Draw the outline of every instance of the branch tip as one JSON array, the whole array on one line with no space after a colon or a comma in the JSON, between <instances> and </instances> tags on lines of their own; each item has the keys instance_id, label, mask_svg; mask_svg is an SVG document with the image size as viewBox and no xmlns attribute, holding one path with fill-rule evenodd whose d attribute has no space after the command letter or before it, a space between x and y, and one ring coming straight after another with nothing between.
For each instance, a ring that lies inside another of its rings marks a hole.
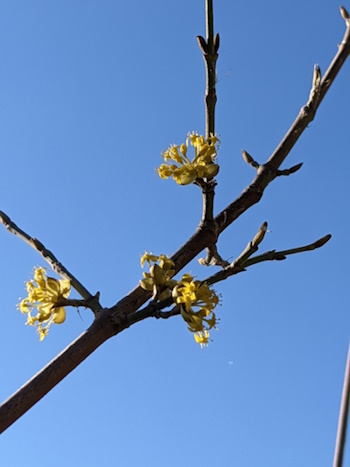
<instances>
[{"instance_id":1,"label":"branch tip","mask_svg":"<svg viewBox=\"0 0 350 467\"><path fill-rule=\"evenodd\" d=\"M266 220L261 226L259 230L255 236L252 242L252 246L255 247L257 247L262 241L266 233L268 224L267 224Z\"/></svg>"},{"instance_id":2,"label":"branch tip","mask_svg":"<svg viewBox=\"0 0 350 467\"><path fill-rule=\"evenodd\" d=\"M349 26L350 24L350 16L348 12L345 8L346 7L341 6L340 8L340 12L342 17L346 22Z\"/></svg>"},{"instance_id":3,"label":"branch tip","mask_svg":"<svg viewBox=\"0 0 350 467\"><path fill-rule=\"evenodd\" d=\"M313 87L318 86L320 84L321 78L321 72L320 68L318 64L316 64L314 65L313 80Z\"/></svg>"},{"instance_id":4,"label":"branch tip","mask_svg":"<svg viewBox=\"0 0 350 467\"><path fill-rule=\"evenodd\" d=\"M318 64L315 64L314 67L313 72L312 87L311 89L307 106L311 107L312 106L316 106L318 102L320 94L321 86L321 72L320 68Z\"/></svg>"},{"instance_id":5,"label":"branch tip","mask_svg":"<svg viewBox=\"0 0 350 467\"><path fill-rule=\"evenodd\" d=\"M321 247L327 243L331 238L332 236L331 234L327 234L327 235L316 241L314 244L315 249Z\"/></svg>"}]
</instances>

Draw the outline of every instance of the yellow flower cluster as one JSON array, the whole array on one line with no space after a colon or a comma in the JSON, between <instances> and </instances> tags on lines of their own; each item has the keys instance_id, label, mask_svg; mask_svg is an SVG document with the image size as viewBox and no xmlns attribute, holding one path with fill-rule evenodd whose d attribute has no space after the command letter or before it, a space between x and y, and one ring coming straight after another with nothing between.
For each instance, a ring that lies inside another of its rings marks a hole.
<instances>
[{"instance_id":1,"label":"yellow flower cluster","mask_svg":"<svg viewBox=\"0 0 350 467\"><path fill-rule=\"evenodd\" d=\"M180 185L185 185L193 183L197 179L202 179L204 178L211 179L216 176L219 170L219 165L213 162L217 155L219 140L216 135L211 135L206 141L202 135L198 135L198 133L193 132L189 134L185 145L184 143L179 146L173 145L167 150L163 152L162 157L166 163L162 164L157 170L158 175L164 179L171 177ZM193 146L195 150L195 156L192 161L187 156L187 150L189 144Z\"/></svg>"},{"instance_id":2,"label":"yellow flower cluster","mask_svg":"<svg viewBox=\"0 0 350 467\"><path fill-rule=\"evenodd\" d=\"M182 278L175 287L172 293L174 300L180 307L181 315L188 325L188 329L194 333L194 338L201 346L208 345L209 337L209 332L217 323L216 316L213 311L219 301L219 299L215 292L209 288L207 284L200 281L194 281L190 274L184 274Z\"/></svg>"},{"instance_id":3,"label":"yellow flower cluster","mask_svg":"<svg viewBox=\"0 0 350 467\"><path fill-rule=\"evenodd\" d=\"M209 331L214 328L217 322L215 314L213 311L219 301L219 299L215 292L205 283L194 279L190 274L184 274L180 281L172 279L175 273L175 266L173 261L164 255L156 256L146 252L141 258L141 265L143 268L145 261L150 265L149 273L143 272L143 278L140 282L140 286L144 289L149 291L153 291L153 299L160 301L172 296L175 305L179 308L181 315L188 325L188 329L194 333L195 341L201 345L201 347L208 344L210 336Z\"/></svg>"},{"instance_id":4,"label":"yellow flower cluster","mask_svg":"<svg viewBox=\"0 0 350 467\"><path fill-rule=\"evenodd\" d=\"M169 297L171 295L170 291L178 282L172 279L175 273L175 266L174 262L163 254L159 256L153 255L146 252L141 258L141 267L143 267L146 261L150 267L149 273L143 271L143 278L140 282L140 285L144 290L153 291L153 300L162 300Z\"/></svg>"},{"instance_id":5,"label":"yellow flower cluster","mask_svg":"<svg viewBox=\"0 0 350 467\"><path fill-rule=\"evenodd\" d=\"M68 297L70 293L70 280L58 280L52 277L48 277L44 268L39 267L34 269L34 280L27 281L26 285L28 296L19 303L18 307L21 312L27 314L27 320L26 324L37 327L37 331L40 337L41 342L49 332L49 328L52 323L59 324L64 323L66 316L65 307L59 306L59 302ZM35 307L38 311L37 315L32 317L31 313Z\"/></svg>"}]
</instances>

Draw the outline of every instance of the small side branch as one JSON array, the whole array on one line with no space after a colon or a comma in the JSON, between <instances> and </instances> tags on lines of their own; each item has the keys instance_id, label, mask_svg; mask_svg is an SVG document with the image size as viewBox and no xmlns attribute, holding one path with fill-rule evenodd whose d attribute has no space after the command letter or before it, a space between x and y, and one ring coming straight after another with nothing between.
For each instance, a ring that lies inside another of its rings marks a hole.
<instances>
[{"instance_id":1,"label":"small side branch","mask_svg":"<svg viewBox=\"0 0 350 467\"><path fill-rule=\"evenodd\" d=\"M43 258L47 261L53 270L59 275L70 280L72 286L83 298L85 300L89 302L89 306L96 314L102 307L98 300L98 294L93 296L78 280L77 278L64 267L50 250L46 249L44 245L37 239L32 237L14 223L4 212L0 211L0 221L6 228L9 232L17 236L24 241L41 254Z\"/></svg>"},{"instance_id":2,"label":"small side branch","mask_svg":"<svg viewBox=\"0 0 350 467\"><path fill-rule=\"evenodd\" d=\"M247 151L243 150L241 151L243 159L246 163L257 170L263 170L265 165L261 165L256 161L253 158ZM274 172L275 176L287 176L292 174L299 170L302 167L303 163L300 163L288 169L281 170L275 169L275 170L270 168L270 172Z\"/></svg>"},{"instance_id":3,"label":"small side branch","mask_svg":"<svg viewBox=\"0 0 350 467\"><path fill-rule=\"evenodd\" d=\"M255 264L266 261L285 260L290 255L314 250L321 247L330 240L331 236L329 234L310 244L303 246L280 251L272 250L256 256L251 256L258 250L258 246L263 239L267 228L267 224L265 221L262 225L252 241L248 243L248 244L241 254L227 267L221 271L207 278L205 282L210 285L217 283L231 276L244 271L249 267Z\"/></svg>"},{"instance_id":4,"label":"small side branch","mask_svg":"<svg viewBox=\"0 0 350 467\"><path fill-rule=\"evenodd\" d=\"M180 314L180 309L175 306L169 311L161 311L165 308L171 306L174 302L172 297L171 297L156 303L152 302L142 309L138 311L126 316L127 323L130 325L141 321L147 318L152 317L166 319Z\"/></svg>"}]
</instances>

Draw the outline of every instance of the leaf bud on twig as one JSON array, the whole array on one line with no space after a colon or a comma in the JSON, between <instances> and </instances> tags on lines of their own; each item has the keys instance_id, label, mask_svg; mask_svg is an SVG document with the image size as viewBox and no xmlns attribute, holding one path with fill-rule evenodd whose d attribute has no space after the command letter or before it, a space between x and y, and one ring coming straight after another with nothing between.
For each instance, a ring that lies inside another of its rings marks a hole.
<instances>
[{"instance_id":1,"label":"leaf bud on twig","mask_svg":"<svg viewBox=\"0 0 350 467\"><path fill-rule=\"evenodd\" d=\"M208 46L206 41L205 40L202 36L197 36L197 38L198 44L200 48L204 55L207 55L209 50L208 51Z\"/></svg>"},{"instance_id":2,"label":"leaf bud on twig","mask_svg":"<svg viewBox=\"0 0 350 467\"><path fill-rule=\"evenodd\" d=\"M220 42L220 38L219 33L217 33L214 38L214 47L215 53L217 53L219 48Z\"/></svg>"},{"instance_id":3,"label":"leaf bud on twig","mask_svg":"<svg viewBox=\"0 0 350 467\"><path fill-rule=\"evenodd\" d=\"M241 152L244 160L247 164L257 169L259 168L259 164L254 160L250 154L243 149Z\"/></svg>"},{"instance_id":4,"label":"leaf bud on twig","mask_svg":"<svg viewBox=\"0 0 350 467\"><path fill-rule=\"evenodd\" d=\"M320 68L318 64L316 64L314 65L313 82L312 81L313 88L320 86L321 76L321 72Z\"/></svg>"},{"instance_id":5,"label":"leaf bud on twig","mask_svg":"<svg viewBox=\"0 0 350 467\"><path fill-rule=\"evenodd\" d=\"M265 221L261 226L258 232L255 236L252 242L252 246L257 247L262 241L264 237L267 230L267 222Z\"/></svg>"},{"instance_id":6,"label":"leaf bud on twig","mask_svg":"<svg viewBox=\"0 0 350 467\"><path fill-rule=\"evenodd\" d=\"M342 6L340 8L341 17L342 16L344 20L348 23L350 23L350 16L347 10Z\"/></svg>"}]
</instances>

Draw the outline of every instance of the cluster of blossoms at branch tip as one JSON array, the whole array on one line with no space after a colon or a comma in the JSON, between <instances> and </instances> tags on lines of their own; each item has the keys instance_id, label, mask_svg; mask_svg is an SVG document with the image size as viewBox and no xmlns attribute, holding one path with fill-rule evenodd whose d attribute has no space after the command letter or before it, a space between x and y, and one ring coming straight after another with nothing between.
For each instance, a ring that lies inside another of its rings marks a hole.
<instances>
[{"instance_id":1,"label":"cluster of blossoms at branch tip","mask_svg":"<svg viewBox=\"0 0 350 467\"><path fill-rule=\"evenodd\" d=\"M219 165L214 162L216 158L219 144L219 138L215 135L211 135L206 141L202 135L198 135L198 133L193 132L188 134L185 144L171 146L161 154L165 162L156 170L159 176L164 179L171 177L180 185L185 185L193 183L197 179L201 179L205 178L209 180L216 176L219 170ZM192 161L187 157L187 152L189 144L195 148L195 155Z\"/></svg>"},{"instance_id":2,"label":"cluster of blossoms at branch tip","mask_svg":"<svg viewBox=\"0 0 350 467\"><path fill-rule=\"evenodd\" d=\"M26 324L37 327L37 331L40 337L41 342L48 333L52 323L61 324L65 321L66 315L65 308L59 304L64 299L68 298L70 291L70 281L66 279L59 280L47 276L46 269L39 267L34 269L34 280L29 280L26 285L28 296L22 300L18 305L19 310L23 313L27 314L27 320ZM34 309L38 311L34 317L31 313Z\"/></svg>"},{"instance_id":3,"label":"cluster of blossoms at branch tip","mask_svg":"<svg viewBox=\"0 0 350 467\"><path fill-rule=\"evenodd\" d=\"M146 252L141 258L141 267L147 262L150 267L149 272L144 272L140 285L143 289L153 292L153 300L162 300L171 297L178 308L190 331L194 333L194 340L202 346L208 345L210 336L209 331L216 327L217 321L215 314L213 311L219 301L219 299L215 292L205 283L194 279L190 274L184 274L180 281L174 280L175 268L174 262L163 254L158 256Z\"/></svg>"}]
</instances>

